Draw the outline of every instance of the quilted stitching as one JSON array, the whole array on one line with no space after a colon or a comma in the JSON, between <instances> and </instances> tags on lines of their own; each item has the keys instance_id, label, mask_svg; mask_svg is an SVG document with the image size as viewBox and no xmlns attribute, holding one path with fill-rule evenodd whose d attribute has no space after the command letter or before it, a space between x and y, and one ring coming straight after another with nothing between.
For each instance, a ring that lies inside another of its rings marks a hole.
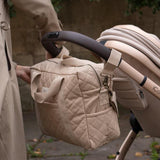
<instances>
[{"instance_id":1,"label":"quilted stitching","mask_svg":"<svg viewBox=\"0 0 160 160\"><path fill-rule=\"evenodd\" d=\"M39 91L44 87L49 88L53 80L58 76L65 77L58 95L54 97L50 97L45 103L37 105L37 115L41 129L45 134L56 137L67 142L78 145L88 149L92 149L102 145L119 136L119 129L117 115L109 105L107 92L103 87L103 95L100 91L101 84L97 78L97 74L100 75L103 66L97 64L91 63L97 72L95 75L95 71L88 65L81 67L65 67L55 63L49 63L46 61L33 67L37 69L32 69L32 72L36 72L37 70L41 70L42 72L39 85ZM52 71L56 71L56 73L50 73L48 73ZM104 101L104 97L107 97ZM57 74L59 70L59 75Z\"/></svg>"}]
</instances>

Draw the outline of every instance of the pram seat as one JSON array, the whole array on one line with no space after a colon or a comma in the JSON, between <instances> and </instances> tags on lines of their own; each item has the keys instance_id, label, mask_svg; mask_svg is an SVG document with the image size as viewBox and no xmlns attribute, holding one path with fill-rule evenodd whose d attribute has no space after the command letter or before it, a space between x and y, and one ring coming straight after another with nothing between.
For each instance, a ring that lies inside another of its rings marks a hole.
<instances>
[{"instance_id":1,"label":"pram seat","mask_svg":"<svg viewBox=\"0 0 160 160\"><path fill-rule=\"evenodd\" d=\"M108 30L103 31L98 41L106 40L105 46L111 49L116 49L122 53L122 58L129 64L134 68L153 81L160 87L160 40L154 35L148 33L135 26L131 25L119 25L121 26L116 26ZM114 72L114 89L117 95L117 100L121 105L126 107L132 110L139 122L144 131L151 136L160 137L160 123L159 125L160 118L159 113L160 115L160 100L144 89L138 84L128 76L117 68ZM156 91L160 94L159 90Z\"/></svg>"}]
</instances>

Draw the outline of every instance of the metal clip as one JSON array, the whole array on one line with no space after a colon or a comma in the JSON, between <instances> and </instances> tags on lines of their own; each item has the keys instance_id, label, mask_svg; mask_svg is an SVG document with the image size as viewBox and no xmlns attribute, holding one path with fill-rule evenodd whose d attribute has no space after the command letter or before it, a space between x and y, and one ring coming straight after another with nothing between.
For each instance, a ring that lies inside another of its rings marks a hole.
<instances>
[{"instance_id":1,"label":"metal clip","mask_svg":"<svg viewBox=\"0 0 160 160\"><path fill-rule=\"evenodd\" d=\"M0 24L0 28L5 31L9 30L10 29L10 25L5 21L1 21Z\"/></svg>"},{"instance_id":2,"label":"metal clip","mask_svg":"<svg viewBox=\"0 0 160 160\"><path fill-rule=\"evenodd\" d=\"M103 82L104 87L107 89L109 89L108 84L108 78L109 77L105 76Z\"/></svg>"}]
</instances>

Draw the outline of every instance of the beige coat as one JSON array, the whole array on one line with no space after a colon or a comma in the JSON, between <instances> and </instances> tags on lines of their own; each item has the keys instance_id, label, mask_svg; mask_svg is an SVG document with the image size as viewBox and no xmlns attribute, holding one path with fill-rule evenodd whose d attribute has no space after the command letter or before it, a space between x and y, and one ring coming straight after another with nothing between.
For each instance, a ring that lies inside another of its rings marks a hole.
<instances>
[{"instance_id":1,"label":"beige coat","mask_svg":"<svg viewBox=\"0 0 160 160\"><path fill-rule=\"evenodd\" d=\"M6 4L3 4L8 0L0 0L0 76L1 74L0 83L0 140L0 160L26 160L26 153L24 133L21 108L20 99L14 65L13 65L11 56L12 52L10 32L9 25L9 19L8 12ZM60 25L59 27L57 16L51 4L50 0L12 0L15 6L25 11L34 19L37 26L43 35L45 32L51 31L60 30ZM5 47L5 41L6 43L6 50ZM8 65L7 62L7 56L8 58Z\"/></svg>"}]
</instances>

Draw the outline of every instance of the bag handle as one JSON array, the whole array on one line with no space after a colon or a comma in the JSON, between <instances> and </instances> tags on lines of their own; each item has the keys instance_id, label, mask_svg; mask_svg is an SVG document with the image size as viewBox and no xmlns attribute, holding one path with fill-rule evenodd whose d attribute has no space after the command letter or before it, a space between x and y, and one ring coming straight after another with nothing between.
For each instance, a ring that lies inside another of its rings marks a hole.
<instances>
[{"instance_id":1,"label":"bag handle","mask_svg":"<svg viewBox=\"0 0 160 160\"><path fill-rule=\"evenodd\" d=\"M73 67L78 67L86 65L94 65L94 63L88 60L80 59L70 56L66 56L64 59L64 57L48 59L48 61L58 63L62 63L60 64L68 66Z\"/></svg>"},{"instance_id":2,"label":"bag handle","mask_svg":"<svg viewBox=\"0 0 160 160\"><path fill-rule=\"evenodd\" d=\"M78 67L90 64L93 64L91 62L87 60L83 60L72 57L67 57L69 58L63 59L61 63L64 65L75 67Z\"/></svg>"},{"instance_id":3,"label":"bag handle","mask_svg":"<svg viewBox=\"0 0 160 160\"><path fill-rule=\"evenodd\" d=\"M60 89L62 85L62 83L64 79L64 78L59 76L54 79L49 87L49 89L48 87L46 91L46 89L41 91L38 91L38 85L36 85L40 83L41 72L33 72L31 84L31 93L34 100L39 103L42 103L49 99L51 97L52 97L56 96Z\"/></svg>"}]
</instances>

